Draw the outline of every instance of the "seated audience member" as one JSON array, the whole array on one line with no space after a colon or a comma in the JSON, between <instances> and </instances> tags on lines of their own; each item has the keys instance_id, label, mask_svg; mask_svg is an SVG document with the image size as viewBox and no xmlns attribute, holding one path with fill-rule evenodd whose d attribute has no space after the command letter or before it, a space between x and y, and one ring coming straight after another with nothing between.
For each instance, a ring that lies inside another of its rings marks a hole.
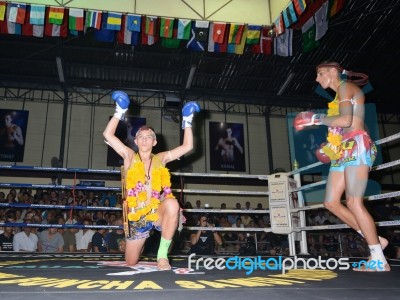
<instances>
[{"instance_id":1,"label":"seated audience member","mask_svg":"<svg viewBox=\"0 0 400 300\"><path fill-rule=\"evenodd\" d=\"M37 251L38 243L38 238L36 234L32 233L31 232L32 227L23 227L22 231L14 235L13 244L13 248L15 252L35 252ZM26 221L27 224L31 223L31 221Z\"/></svg>"},{"instance_id":2,"label":"seated audience member","mask_svg":"<svg viewBox=\"0 0 400 300\"><path fill-rule=\"evenodd\" d=\"M92 248L92 252L96 252L107 253L107 246L104 238L107 231L107 229L105 228L98 228L94 234L93 233L91 244ZM101 219L96 222L96 225L100 226L104 226L108 225L106 221L102 219Z\"/></svg>"},{"instance_id":3,"label":"seated audience member","mask_svg":"<svg viewBox=\"0 0 400 300\"><path fill-rule=\"evenodd\" d=\"M50 227L46 230L42 231L38 233L38 250L39 252L50 253L61 253L63 252L64 240L61 234L57 231L57 227ZM49 225L54 225L59 223L55 220L51 220L53 221L50 221Z\"/></svg>"},{"instance_id":4,"label":"seated audience member","mask_svg":"<svg viewBox=\"0 0 400 300\"><path fill-rule=\"evenodd\" d=\"M197 255L210 255L214 254L215 250L215 243L220 246L222 245L222 239L217 231L203 230L199 230L195 233L191 234L190 239L192 245L189 254L194 253ZM197 226L204 227L214 227L214 224L210 224L206 215L201 215L198 222Z\"/></svg>"},{"instance_id":5,"label":"seated audience member","mask_svg":"<svg viewBox=\"0 0 400 300\"><path fill-rule=\"evenodd\" d=\"M0 251L13 251L13 237L14 239L13 228L11 227L6 227L8 226L4 227L4 231L1 235L0 233Z\"/></svg>"},{"instance_id":6,"label":"seated audience member","mask_svg":"<svg viewBox=\"0 0 400 300\"><path fill-rule=\"evenodd\" d=\"M106 234L106 240L108 251L108 252L113 253L124 253L125 249L125 237L124 230L122 229L116 229ZM123 221L122 219L118 219L116 220L115 220L113 225L118 226L123 226Z\"/></svg>"}]
</instances>

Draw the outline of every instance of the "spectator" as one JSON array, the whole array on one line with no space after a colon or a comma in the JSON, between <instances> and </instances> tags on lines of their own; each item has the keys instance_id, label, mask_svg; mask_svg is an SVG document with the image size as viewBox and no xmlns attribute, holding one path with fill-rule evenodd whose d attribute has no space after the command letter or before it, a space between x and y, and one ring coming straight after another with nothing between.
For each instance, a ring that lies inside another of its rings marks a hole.
<instances>
[{"instance_id":1,"label":"spectator","mask_svg":"<svg viewBox=\"0 0 400 300\"><path fill-rule=\"evenodd\" d=\"M31 227L23 227L23 231L20 232L14 235L13 244L14 251L17 252L23 251L24 252L35 252L37 251L38 243L38 238L36 234L32 233L31 232ZM26 222L27 224L32 223L30 222L32 221L28 220Z\"/></svg>"},{"instance_id":2,"label":"spectator","mask_svg":"<svg viewBox=\"0 0 400 300\"><path fill-rule=\"evenodd\" d=\"M57 227L49 227L48 229L38 233L38 248L39 252L48 253L61 253L63 252L64 240L62 236L58 231L57 233ZM49 223L49 225L54 225L59 224L54 220Z\"/></svg>"},{"instance_id":3,"label":"spectator","mask_svg":"<svg viewBox=\"0 0 400 300\"><path fill-rule=\"evenodd\" d=\"M8 226L4 227L4 231L1 235L0 233L0 251L13 251L13 237L14 239L13 228L11 227L6 227Z\"/></svg>"},{"instance_id":4,"label":"spectator","mask_svg":"<svg viewBox=\"0 0 400 300\"><path fill-rule=\"evenodd\" d=\"M222 239L217 231L203 230L199 230L195 233L191 234L190 239L192 245L189 254L194 253L197 255L210 255L214 254L215 250L215 243L220 246L222 245ZM198 226L205 227L212 227L215 225L209 223L206 215L201 215L199 218Z\"/></svg>"},{"instance_id":5,"label":"spectator","mask_svg":"<svg viewBox=\"0 0 400 300\"><path fill-rule=\"evenodd\" d=\"M125 237L124 230L122 229L116 229L118 230L113 230L106 235L106 239L108 250L108 252L113 253L124 253L125 249ZM116 220L115 220L113 225L118 226L123 226L123 222L122 219L118 219Z\"/></svg>"},{"instance_id":6,"label":"spectator","mask_svg":"<svg viewBox=\"0 0 400 300\"><path fill-rule=\"evenodd\" d=\"M100 228L96 230L96 231L93 235L91 240L92 252L96 252L107 253L107 246L104 237L107 230L106 228ZM101 219L96 222L96 225L100 226L104 226L108 225L107 222L103 219Z\"/></svg>"}]
</instances>

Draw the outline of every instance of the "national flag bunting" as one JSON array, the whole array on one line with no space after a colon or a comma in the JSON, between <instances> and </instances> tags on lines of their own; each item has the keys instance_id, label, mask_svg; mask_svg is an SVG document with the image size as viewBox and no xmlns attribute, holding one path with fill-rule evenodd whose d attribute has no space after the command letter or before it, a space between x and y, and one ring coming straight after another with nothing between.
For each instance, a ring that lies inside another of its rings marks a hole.
<instances>
[{"instance_id":1,"label":"national flag bunting","mask_svg":"<svg viewBox=\"0 0 400 300\"><path fill-rule=\"evenodd\" d=\"M179 39L188 40L190 37L191 25L192 21L191 20L183 19L179 19L178 21L177 38Z\"/></svg>"},{"instance_id":2,"label":"national flag bunting","mask_svg":"<svg viewBox=\"0 0 400 300\"><path fill-rule=\"evenodd\" d=\"M278 18L275 20L274 25L274 30L276 35L279 35L284 33L285 29L284 27L282 14L280 14Z\"/></svg>"},{"instance_id":3,"label":"national flag bunting","mask_svg":"<svg viewBox=\"0 0 400 300\"><path fill-rule=\"evenodd\" d=\"M102 17L102 13L103 12L99 11L88 10L86 13L85 26L88 28L92 28L101 29L102 22L101 21Z\"/></svg>"},{"instance_id":4,"label":"national flag bunting","mask_svg":"<svg viewBox=\"0 0 400 300\"><path fill-rule=\"evenodd\" d=\"M50 7L49 10L48 19L47 19L49 23L53 24L60 25L63 23L64 15L64 8L62 7Z\"/></svg>"},{"instance_id":5,"label":"national flag bunting","mask_svg":"<svg viewBox=\"0 0 400 300\"><path fill-rule=\"evenodd\" d=\"M292 56L292 47L293 29L286 29L284 33L280 35L275 37L274 42L274 54L279 56L283 56L287 57L288 56Z\"/></svg>"},{"instance_id":6,"label":"national flag bunting","mask_svg":"<svg viewBox=\"0 0 400 300\"><path fill-rule=\"evenodd\" d=\"M213 35L213 41L216 43L223 43L224 38L225 34L226 26L227 25L226 23L214 22Z\"/></svg>"},{"instance_id":7,"label":"national flag bunting","mask_svg":"<svg viewBox=\"0 0 400 300\"><path fill-rule=\"evenodd\" d=\"M41 25L31 24L31 18L26 18L24 24L22 24L22 35L25 36L43 37L44 33L44 25ZM27 15L31 16L32 14L32 9L34 9L34 7L32 5L28 5L26 11ZM43 15L43 22L44 20L44 13ZM42 7L45 8L45 6Z\"/></svg>"},{"instance_id":8,"label":"national flag bunting","mask_svg":"<svg viewBox=\"0 0 400 300\"><path fill-rule=\"evenodd\" d=\"M134 32L140 32L141 24L141 17L140 15L128 14L126 20L127 25L127 29Z\"/></svg>"},{"instance_id":9,"label":"national flag bunting","mask_svg":"<svg viewBox=\"0 0 400 300\"><path fill-rule=\"evenodd\" d=\"M107 29L107 27L108 13L102 13L102 18L101 25L100 29L95 29L94 34L96 40L103 42L114 42L115 40L115 30L111 30ZM122 24L122 19L121 22Z\"/></svg>"},{"instance_id":10,"label":"national flag bunting","mask_svg":"<svg viewBox=\"0 0 400 300\"><path fill-rule=\"evenodd\" d=\"M129 28L129 15L123 15L122 17L121 30L118 32L117 37L117 42L121 44L126 44L135 46L138 45L139 37L139 32L137 31L131 31Z\"/></svg>"},{"instance_id":11,"label":"national flag bunting","mask_svg":"<svg viewBox=\"0 0 400 300\"><path fill-rule=\"evenodd\" d=\"M166 48L179 48L179 47L181 43L181 39L179 39L177 38L178 26L178 22L174 22L174 24L172 36L171 38L161 38L161 45Z\"/></svg>"},{"instance_id":12,"label":"national flag bunting","mask_svg":"<svg viewBox=\"0 0 400 300\"><path fill-rule=\"evenodd\" d=\"M325 2L315 14L314 17L315 17L316 31L315 39L318 40L322 38L326 33L328 29L328 2Z\"/></svg>"},{"instance_id":13,"label":"national flag bunting","mask_svg":"<svg viewBox=\"0 0 400 300\"><path fill-rule=\"evenodd\" d=\"M6 10L6 3L4 2L0 2L0 21L4 21Z\"/></svg>"},{"instance_id":14,"label":"national flag bunting","mask_svg":"<svg viewBox=\"0 0 400 300\"><path fill-rule=\"evenodd\" d=\"M305 10L307 6L306 4L306 0L293 0L294 5L296 12L298 16L301 16Z\"/></svg>"},{"instance_id":15,"label":"national flag bunting","mask_svg":"<svg viewBox=\"0 0 400 300\"><path fill-rule=\"evenodd\" d=\"M250 44L251 45L256 44L259 42L262 26L258 25L248 25L247 32L246 44Z\"/></svg>"},{"instance_id":16,"label":"national flag bunting","mask_svg":"<svg viewBox=\"0 0 400 300\"><path fill-rule=\"evenodd\" d=\"M8 21L20 24L24 24L26 13L26 4L22 3L11 3L11 6L10 4L9 8L10 9Z\"/></svg>"},{"instance_id":17,"label":"national flag bunting","mask_svg":"<svg viewBox=\"0 0 400 300\"><path fill-rule=\"evenodd\" d=\"M272 55L273 45L273 40L271 35L270 34L271 27L269 26L263 26L261 30L261 35L259 41L259 43L255 45L252 45L251 50L251 52L256 53L258 53L266 55Z\"/></svg>"},{"instance_id":18,"label":"national flag bunting","mask_svg":"<svg viewBox=\"0 0 400 300\"><path fill-rule=\"evenodd\" d=\"M69 28L70 30L83 31L84 29L84 10L82 9L69 8Z\"/></svg>"},{"instance_id":19,"label":"national flag bunting","mask_svg":"<svg viewBox=\"0 0 400 300\"><path fill-rule=\"evenodd\" d=\"M228 48L228 46L229 24L223 23L221 24L225 24L223 32L225 33L223 35L221 39L221 32L217 34L219 36L219 40L223 40L222 41L221 43L217 42L215 42L215 38L216 34L215 31L220 29L221 27L218 25L222 23L212 23L210 27L209 37L208 46L208 51L211 52L218 52L223 53L227 52Z\"/></svg>"},{"instance_id":20,"label":"national flag bunting","mask_svg":"<svg viewBox=\"0 0 400 300\"><path fill-rule=\"evenodd\" d=\"M240 44L241 42L244 29L244 24L230 24L229 34L228 39L228 43L236 44Z\"/></svg>"},{"instance_id":21,"label":"national flag bunting","mask_svg":"<svg viewBox=\"0 0 400 300\"><path fill-rule=\"evenodd\" d=\"M290 2L288 6L282 11L282 15L284 20L285 27L288 28L294 23L297 21L297 17L295 11L294 5L293 2Z\"/></svg>"},{"instance_id":22,"label":"national flag bunting","mask_svg":"<svg viewBox=\"0 0 400 300\"><path fill-rule=\"evenodd\" d=\"M44 25L45 17L45 13L46 9L45 5L41 5L31 4L30 7L30 24L35 25Z\"/></svg>"},{"instance_id":23,"label":"national flag bunting","mask_svg":"<svg viewBox=\"0 0 400 300\"><path fill-rule=\"evenodd\" d=\"M194 30L196 38L196 40L200 41L201 42L207 42L208 38L209 22L210 21L195 21L194 24Z\"/></svg>"},{"instance_id":24,"label":"national flag bunting","mask_svg":"<svg viewBox=\"0 0 400 300\"><path fill-rule=\"evenodd\" d=\"M228 53L234 53L240 55L244 53L244 51L246 44L247 33L248 27L247 25L243 25L243 30L241 38L242 39L238 42L240 43L228 43Z\"/></svg>"},{"instance_id":25,"label":"national flag bunting","mask_svg":"<svg viewBox=\"0 0 400 300\"><path fill-rule=\"evenodd\" d=\"M172 38L174 23L174 19L172 18L161 18L160 23L160 37L168 38Z\"/></svg>"},{"instance_id":26,"label":"national flag bunting","mask_svg":"<svg viewBox=\"0 0 400 300\"><path fill-rule=\"evenodd\" d=\"M209 26L211 30L211 27L208 21L196 21L192 22L192 25L190 38L186 46L186 48L192 50L190 51L199 52L203 52L205 49L205 43L204 38L207 37ZM209 36L212 38L212 35Z\"/></svg>"},{"instance_id":27,"label":"national flag bunting","mask_svg":"<svg viewBox=\"0 0 400 300\"><path fill-rule=\"evenodd\" d=\"M301 29L302 33L303 45L303 52L305 53L310 51L314 49L319 45L319 41L316 41L315 38L316 28L315 23L313 15L302 27Z\"/></svg>"},{"instance_id":28,"label":"national flag bunting","mask_svg":"<svg viewBox=\"0 0 400 300\"><path fill-rule=\"evenodd\" d=\"M144 45L152 45L158 42L159 38L159 18L155 17L144 16L141 23L142 24L141 37L141 43Z\"/></svg>"},{"instance_id":29,"label":"national flag bunting","mask_svg":"<svg viewBox=\"0 0 400 300\"><path fill-rule=\"evenodd\" d=\"M121 29L122 21L122 15L121 13L109 12L108 11L106 25L106 29L110 30L114 30L118 31Z\"/></svg>"},{"instance_id":30,"label":"national flag bunting","mask_svg":"<svg viewBox=\"0 0 400 300\"><path fill-rule=\"evenodd\" d=\"M11 4L9 3L8 2L6 9L4 20L0 22L0 33L7 34L17 35L21 35L21 31L22 25L14 22L10 22L9 20L10 12L10 8Z\"/></svg>"},{"instance_id":31,"label":"national flag bunting","mask_svg":"<svg viewBox=\"0 0 400 300\"><path fill-rule=\"evenodd\" d=\"M145 28L145 34L152 36L155 36L156 34L156 28L157 20L158 18L154 16L148 16L146 17Z\"/></svg>"},{"instance_id":32,"label":"national flag bunting","mask_svg":"<svg viewBox=\"0 0 400 300\"><path fill-rule=\"evenodd\" d=\"M329 0L329 17L331 17L333 16L342 10L344 6L345 2L345 0Z\"/></svg>"},{"instance_id":33,"label":"national flag bunting","mask_svg":"<svg viewBox=\"0 0 400 300\"><path fill-rule=\"evenodd\" d=\"M67 37L68 31L68 24L67 19L68 17L66 13L64 13L64 9L62 13L63 17L61 20L61 25L53 24L49 22L45 22L44 29L44 34L45 36L56 37ZM46 10L46 15L45 19L49 21L51 10L51 8L47 9Z\"/></svg>"}]
</instances>

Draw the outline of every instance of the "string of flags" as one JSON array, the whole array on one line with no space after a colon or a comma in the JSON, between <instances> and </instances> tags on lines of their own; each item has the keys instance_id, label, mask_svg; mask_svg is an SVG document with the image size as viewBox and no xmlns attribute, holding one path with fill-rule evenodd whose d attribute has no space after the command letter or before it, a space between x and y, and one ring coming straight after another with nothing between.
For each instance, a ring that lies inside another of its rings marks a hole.
<instances>
[{"instance_id":1,"label":"string of flags","mask_svg":"<svg viewBox=\"0 0 400 300\"><path fill-rule=\"evenodd\" d=\"M84 35L93 30L95 39L102 42L115 42L134 46L141 45L153 45L158 43L167 48L178 48L183 46L192 51L203 51L242 54L246 51L267 55L292 56L292 49L293 29L301 29L303 40L303 51L307 52L315 48L328 29L328 19L343 8L345 0L291 0L287 6L271 26L247 24L216 22L150 16L74 8L70 8L0 1L0 34L7 34L38 37L62 37Z\"/></svg>"}]
</instances>

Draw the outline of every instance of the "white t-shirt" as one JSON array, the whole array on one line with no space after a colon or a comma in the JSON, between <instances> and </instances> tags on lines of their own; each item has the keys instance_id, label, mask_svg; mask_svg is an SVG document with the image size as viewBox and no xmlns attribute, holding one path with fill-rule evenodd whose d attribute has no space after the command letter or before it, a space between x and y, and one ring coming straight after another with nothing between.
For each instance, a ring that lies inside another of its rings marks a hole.
<instances>
[{"instance_id":1,"label":"white t-shirt","mask_svg":"<svg viewBox=\"0 0 400 300\"><path fill-rule=\"evenodd\" d=\"M84 233L82 229L81 229L75 234L76 240L76 244L77 250L84 250L88 249L88 246L89 244L92 240L93 235L96 232L90 229L88 230Z\"/></svg>"},{"instance_id":2,"label":"white t-shirt","mask_svg":"<svg viewBox=\"0 0 400 300\"><path fill-rule=\"evenodd\" d=\"M14 235L13 243L13 247L14 251L18 252L21 251L27 251L34 252L37 250L38 238L36 234L32 233L29 234L29 236L23 231Z\"/></svg>"}]
</instances>

